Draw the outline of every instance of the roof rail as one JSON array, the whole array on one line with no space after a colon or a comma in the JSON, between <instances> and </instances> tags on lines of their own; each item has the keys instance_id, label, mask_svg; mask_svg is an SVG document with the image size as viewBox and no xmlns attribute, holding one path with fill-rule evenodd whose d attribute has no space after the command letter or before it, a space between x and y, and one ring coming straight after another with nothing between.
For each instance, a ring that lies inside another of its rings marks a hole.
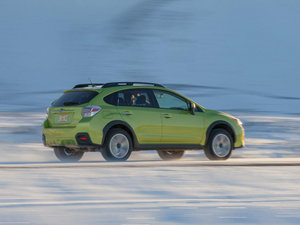
<instances>
[{"instance_id":1,"label":"roof rail","mask_svg":"<svg viewBox=\"0 0 300 225\"><path fill-rule=\"evenodd\" d=\"M120 86L132 86L145 85L149 85L159 87L164 87L163 85L155 83L145 82L113 82L109 83L104 83L106 84L100 83L94 83L78 84L73 87L73 89L81 88L96 87L101 86L101 88L115 87Z\"/></svg>"},{"instance_id":2,"label":"roof rail","mask_svg":"<svg viewBox=\"0 0 300 225\"><path fill-rule=\"evenodd\" d=\"M108 83L104 84L102 88L112 87L121 86L129 86L146 85L150 85L158 87L164 87L163 85L155 83L145 82L110 82L112 83Z\"/></svg>"},{"instance_id":3,"label":"roof rail","mask_svg":"<svg viewBox=\"0 0 300 225\"><path fill-rule=\"evenodd\" d=\"M99 83L88 83L86 84L78 84L73 87L73 89L80 88L91 87L102 86L105 84Z\"/></svg>"}]
</instances>

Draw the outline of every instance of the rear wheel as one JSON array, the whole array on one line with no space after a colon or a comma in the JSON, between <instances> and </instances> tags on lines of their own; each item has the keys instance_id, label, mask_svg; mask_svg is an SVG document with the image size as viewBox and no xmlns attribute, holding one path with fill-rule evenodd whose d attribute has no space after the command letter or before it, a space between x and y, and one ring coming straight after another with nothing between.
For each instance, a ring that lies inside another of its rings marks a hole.
<instances>
[{"instance_id":1,"label":"rear wheel","mask_svg":"<svg viewBox=\"0 0 300 225\"><path fill-rule=\"evenodd\" d=\"M228 159L231 155L233 147L233 142L232 137L226 130L222 129L216 129L211 132L208 141L204 149L205 154L208 159L213 160L224 160Z\"/></svg>"},{"instance_id":2,"label":"rear wheel","mask_svg":"<svg viewBox=\"0 0 300 225\"><path fill-rule=\"evenodd\" d=\"M184 154L184 151L176 150L158 150L157 152L161 159L166 160L176 160L182 158Z\"/></svg>"},{"instance_id":3,"label":"rear wheel","mask_svg":"<svg viewBox=\"0 0 300 225\"><path fill-rule=\"evenodd\" d=\"M76 151L76 150L64 147L55 147L54 150L54 152L57 158L62 161L74 162L79 161L82 157L84 153L83 151Z\"/></svg>"},{"instance_id":4,"label":"rear wheel","mask_svg":"<svg viewBox=\"0 0 300 225\"><path fill-rule=\"evenodd\" d=\"M101 152L104 159L108 161L126 161L129 157L131 155L132 149L132 140L130 136L125 130L118 128L114 129L112 129L108 134L105 141L104 147Z\"/></svg>"}]
</instances>

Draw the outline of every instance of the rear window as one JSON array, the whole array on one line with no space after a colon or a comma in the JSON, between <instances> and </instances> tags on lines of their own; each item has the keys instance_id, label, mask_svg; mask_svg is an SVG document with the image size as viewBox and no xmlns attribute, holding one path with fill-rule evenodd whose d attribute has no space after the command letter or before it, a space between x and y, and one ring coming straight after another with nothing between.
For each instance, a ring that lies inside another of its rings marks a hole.
<instances>
[{"instance_id":1,"label":"rear window","mask_svg":"<svg viewBox=\"0 0 300 225\"><path fill-rule=\"evenodd\" d=\"M79 105L84 104L92 100L98 93L94 91L73 91L65 93L60 97L60 98L53 102L52 106L56 107L69 106Z\"/></svg>"}]
</instances>

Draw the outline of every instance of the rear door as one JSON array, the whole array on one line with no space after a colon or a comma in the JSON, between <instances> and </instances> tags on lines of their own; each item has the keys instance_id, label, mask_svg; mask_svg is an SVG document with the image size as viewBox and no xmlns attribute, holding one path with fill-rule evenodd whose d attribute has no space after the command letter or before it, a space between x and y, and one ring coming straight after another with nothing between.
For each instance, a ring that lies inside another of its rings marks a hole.
<instances>
[{"instance_id":1,"label":"rear door","mask_svg":"<svg viewBox=\"0 0 300 225\"><path fill-rule=\"evenodd\" d=\"M53 102L49 111L48 119L50 127L75 127L82 118L81 114L83 106L87 103L91 101L98 93L97 91L79 90L75 91L70 91L63 94L60 98Z\"/></svg>"},{"instance_id":2,"label":"rear door","mask_svg":"<svg viewBox=\"0 0 300 225\"><path fill-rule=\"evenodd\" d=\"M159 144L161 140L161 132L162 134L161 125L161 120L160 111L158 108L154 98L153 93L150 89L129 89L117 93L118 110L123 120L129 124L133 129L138 140L139 144Z\"/></svg>"},{"instance_id":3,"label":"rear door","mask_svg":"<svg viewBox=\"0 0 300 225\"><path fill-rule=\"evenodd\" d=\"M174 93L166 91L160 90L153 90L156 99L160 109L160 113L162 120L162 144L200 144L202 138L204 133L203 120L203 113L196 109L195 115L192 115L189 110L190 106L190 102L189 101Z\"/></svg>"}]
</instances>

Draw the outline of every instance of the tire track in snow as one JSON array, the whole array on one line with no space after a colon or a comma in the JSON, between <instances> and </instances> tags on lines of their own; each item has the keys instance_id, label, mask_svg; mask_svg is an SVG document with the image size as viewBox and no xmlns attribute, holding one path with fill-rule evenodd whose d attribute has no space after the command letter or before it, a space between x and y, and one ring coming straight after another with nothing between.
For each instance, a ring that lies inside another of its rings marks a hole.
<instances>
[{"instance_id":1,"label":"tire track in snow","mask_svg":"<svg viewBox=\"0 0 300 225\"><path fill-rule=\"evenodd\" d=\"M253 204L263 206L275 205L276 204L280 206L282 202L291 203L300 203L300 197L273 197L271 198L257 198L241 199L205 198L183 198L153 199L134 199L112 200L71 200L63 201L65 200L51 201L38 201L16 202L0 202L0 208L15 207L36 207L55 206L53 207L62 206L93 206L107 208L117 208L140 207L148 207L152 208L173 206L171 207L181 207L184 203L185 207L190 206L197 206L201 205L203 207L204 205L208 206L229 207L240 207L245 205L250 206Z\"/></svg>"},{"instance_id":2,"label":"tire track in snow","mask_svg":"<svg viewBox=\"0 0 300 225\"><path fill-rule=\"evenodd\" d=\"M171 162L159 161L139 161L117 162L89 162L67 163L57 163L49 162L37 163L39 162L31 163L4 163L0 164L0 170L3 169L57 169L80 168L142 168L149 167L154 168L171 167L175 168L186 167L271 167L286 166L284 167L293 166L300 166L300 158L293 159L289 158L283 159L277 159L272 159L236 159L225 161L218 162L214 161L175 161Z\"/></svg>"}]
</instances>

